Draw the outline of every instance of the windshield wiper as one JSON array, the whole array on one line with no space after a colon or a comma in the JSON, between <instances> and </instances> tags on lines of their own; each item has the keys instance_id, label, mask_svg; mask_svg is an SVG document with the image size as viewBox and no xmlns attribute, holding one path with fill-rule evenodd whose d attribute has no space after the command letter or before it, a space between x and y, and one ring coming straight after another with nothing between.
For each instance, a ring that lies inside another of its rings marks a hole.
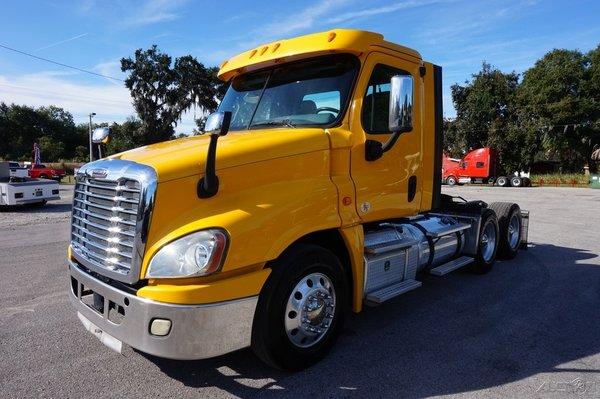
<instances>
[{"instance_id":1,"label":"windshield wiper","mask_svg":"<svg viewBox=\"0 0 600 399\"><path fill-rule=\"evenodd\" d=\"M266 126L283 126L293 128L297 127L288 119L284 119L286 120L278 121L267 121L253 124L249 127Z\"/></svg>"}]
</instances>

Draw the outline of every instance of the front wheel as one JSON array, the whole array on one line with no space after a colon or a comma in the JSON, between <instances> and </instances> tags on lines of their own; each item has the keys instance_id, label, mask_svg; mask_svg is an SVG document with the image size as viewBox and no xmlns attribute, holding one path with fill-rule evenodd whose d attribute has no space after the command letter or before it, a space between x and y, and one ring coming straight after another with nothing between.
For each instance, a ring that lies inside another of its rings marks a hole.
<instances>
[{"instance_id":1,"label":"front wheel","mask_svg":"<svg viewBox=\"0 0 600 399\"><path fill-rule=\"evenodd\" d=\"M457 179L453 176L449 176L446 181L447 184L451 186L455 186L457 183Z\"/></svg>"},{"instance_id":2,"label":"front wheel","mask_svg":"<svg viewBox=\"0 0 600 399\"><path fill-rule=\"evenodd\" d=\"M342 326L347 304L347 285L342 267L337 257L329 251L319 246L307 244L300 244L291 248L278 259L273 266L273 270L260 295L253 324L252 339L252 348L258 357L269 365L286 370L301 370L317 362L326 356L333 345Z\"/></svg>"}]
</instances>

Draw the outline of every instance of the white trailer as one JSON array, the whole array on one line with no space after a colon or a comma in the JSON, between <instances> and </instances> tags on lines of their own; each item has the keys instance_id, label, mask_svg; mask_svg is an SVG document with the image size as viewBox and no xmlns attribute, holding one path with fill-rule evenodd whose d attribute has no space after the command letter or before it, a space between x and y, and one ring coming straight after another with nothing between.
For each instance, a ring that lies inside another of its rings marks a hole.
<instances>
[{"instance_id":1,"label":"white trailer","mask_svg":"<svg viewBox=\"0 0 600 399\"><path fill-rule=\"evenodd\" d=\"M36 204L42 205L51 200L60 199L59 192L59 184L55 181L43 179L33 179L26 177L21 177L11 176L11 166L9 162L0 162L0 206L5 205L13 205Z\"/></svg>"}]
</instances>

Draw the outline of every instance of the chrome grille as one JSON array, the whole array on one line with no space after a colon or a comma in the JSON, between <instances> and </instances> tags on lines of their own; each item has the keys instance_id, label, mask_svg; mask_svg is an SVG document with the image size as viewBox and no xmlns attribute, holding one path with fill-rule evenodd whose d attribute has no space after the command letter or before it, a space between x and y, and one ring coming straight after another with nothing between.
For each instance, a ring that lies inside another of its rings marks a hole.
<instances>
[{"instance_id":1,"label":"chrome grille","mask_svg":"<svg viewBox=\"0 0 600 399\"><path fill-rule=\"evenodd\" d=\"M77 180L74 193L73 216L71 239L73 248L90 261L96 263L100 266L124 274L128 274L132 265L136 220L138 214L141 189L139 182L132 180L122 179L118 181L112 181L95 179L80 175Z\"/></svg>"},{"instance_id":2,"label":"chrome grille","mask_svg":"<svg viewBox=\"0 0 600 399\"><path fill-rule=\"evenodd\" d=\"M128 161L112 160L102 160L85 165L77 174L73 202L71 232L71 247L75 258L86 267L112 278L134 284L139 278L139 272L156 184L156 175L151 168ZM100 169L103 177L94 176Z\"/></svg>"}]
</instances>

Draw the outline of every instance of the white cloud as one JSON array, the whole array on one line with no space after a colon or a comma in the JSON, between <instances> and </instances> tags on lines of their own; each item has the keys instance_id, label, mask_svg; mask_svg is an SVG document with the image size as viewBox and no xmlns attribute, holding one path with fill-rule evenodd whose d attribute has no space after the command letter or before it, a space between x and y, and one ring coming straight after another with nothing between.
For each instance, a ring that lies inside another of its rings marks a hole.
<instances>
[{"instance_id":1,"label":"white cloud","mask_svg":"<svg viewBox=\"0 0 600 399\"><path fill-rule=\"evenodd\" d=\"M178 9L188 1L186 0L149 0L140 8L135 8L132 13L133 14L123 20L123 25L127 27L139 27L164 22L172 21L179 18L180 16Z\"/></svg>"},{"instance_id":2,"label":"white cloud","mask_svg":"<svg viewBox=\"0 0 600 399\"><path fill-rule=\"evenodd\" d=\"M120 60L109 60L111 61L102 62L96 65L92 69L93 71L105 76L109 76L115 78L121 79L125 80L125 76L121 69L121 65ZM107 81L115 85L121 85L124 83L112 79L106 78Z\"/></svg>"},{"instance_id":3,"label":"white cloud","mask_svg":"<svg viewBox=\"0 0 600 399\"><path fill-rule=\"evenodd\" d=\"M41 73L12 76L0 75L0 102L22 104L36 107L53 105L63 108L72 114L76 123L83 123L87 121L89 113L94 112L98 115L93 119L97 122L123 122L130 116L135 115L129 90L123 86L107 82L102 84L84 83L76 83L65 79L72 73L49 71ZM184 114L176 129L177 133L190 134L195 126L193 110Z\"/></svg>"},{"instance_id":4,"label":"white cloud","mask_svg":"<svg viewBox=\"0 0 600 399\"><path fill-rule=\"evenodd\" d=\"M73 41L86 36L88 35L88 33L84 33L59 41L55 42L37 49L34 51L39 51L54 47L68 42Z\"/></svg>"},{"instance_id":5,"label":"white cloud","mask_svg":"<svg viewBox=\"0 0 600 399\"><path fill-rule=\"evenodd\" d=\"M268 24L260 29L260 30L266 38L281 37L309 29L317 23L322 21L322 19L330 14L335 8L348 3L348 0L325 0L305 8L280 21Z\"/></svg>"},{"instance_id":6,"label":"white cloud","mask_svg":"<svg viewBox=\"0 0 600 399\"><path fill-rule=\"evenodd\" d=\"M327 23L331 23L333 24L361 18L369 17L382 14L385 14L405 9L427 6L433 4L452 1L450 0L437 0L419 1L413 0L415 1L405 1L379 7L363 9L364 10L353 11L347 12L330 18L326 20Z\"/></svg>"},{"instance_id":7,"label":"white cloud","mask_svg":"<svg viewBox=\"0 0 600 399\"><path fill-rule=\"evenodd\" d=\"M61 107L70 112L79 120L91 112L96 112L99 118L110 120L122 121L134 112L131 103L131 98L128 90L124 87L106 84L75 83L67 80L62 76L51 73L39 73L16 76L6 76L0 75L1 101L8 103L25 104L32 106L44 106L53 105Z\"/></svg>"}]
</instances>

